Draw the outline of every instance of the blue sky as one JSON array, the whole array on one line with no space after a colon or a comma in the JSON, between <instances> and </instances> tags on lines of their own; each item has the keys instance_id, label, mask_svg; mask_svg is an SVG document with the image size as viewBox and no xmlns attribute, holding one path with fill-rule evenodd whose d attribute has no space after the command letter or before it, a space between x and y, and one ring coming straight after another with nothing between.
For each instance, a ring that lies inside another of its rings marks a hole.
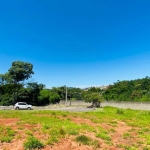
<instances>
[{"instance_id":1,"label":"blue sky","mask_svg":"<svg viewBox=\"0 0 150 150\"><path fill-rule=\"evenodd\" d=\"M18 60L32 63L34 66L34 74L31 80L40 83L44 83L47 87L60 86L66 85L72 87L79 87L96 86L112 84L118 80L128 80L142 78L146 76L150 76L150 0L78 0L74 1L66 0L57 0L53 1L47 0L1 0L0 9L0 73L5 73L10 67L12 62Z\"/></svg>"}]
</instances>

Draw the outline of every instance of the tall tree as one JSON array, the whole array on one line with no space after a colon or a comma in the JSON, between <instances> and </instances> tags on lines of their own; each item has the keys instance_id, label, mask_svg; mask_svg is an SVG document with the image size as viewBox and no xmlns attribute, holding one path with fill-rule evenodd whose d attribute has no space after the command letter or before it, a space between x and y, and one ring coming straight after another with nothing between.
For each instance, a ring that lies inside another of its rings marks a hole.
<instances>
[{"instance_id":1,"label":"tall tree","mask_svg":"<svg viewBox=\"0 0 150 150\"><path fill-rule=\"evenodd\" d=\"M14 89L13 96L14 94L14 104L17 101L18 93L21 86L19 85L22 85L24 81L30 78L34 73L32 69L33 69L33 65L31 63L19 61L14 61L16 62L13 62L11 67L8 71L4 76L4 79L9 83L13 84L15 88Z\"/></svg>"},{"instance_id":2,"label":"tall tree","mask_svg":"<svg viewBox=\"0 0 150 150\"><path fill-rule=\"evenodd\" d=\"M34 74L33 70L31 69L33 69L33 65L32 64L27 62L16 61L14 62L13 62L11 67L8 71L8 74L11 76L13 83L17 84L22 81L24 81L30 78L32 74Z\"/></svg>"}]
</instances>

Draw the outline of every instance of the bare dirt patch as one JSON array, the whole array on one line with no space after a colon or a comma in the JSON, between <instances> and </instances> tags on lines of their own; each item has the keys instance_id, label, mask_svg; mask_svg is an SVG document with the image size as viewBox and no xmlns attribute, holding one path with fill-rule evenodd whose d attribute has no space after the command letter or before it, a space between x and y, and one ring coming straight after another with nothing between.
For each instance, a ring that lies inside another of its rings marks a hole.
<instances>
[{"instance_id":1,"label":"bare dirt patch","mask_svg":"<svg viewBox=\"0 0 150 150\"><path fill-rule=\"evenodd\" d=\"M19 123L19 119L15 118L1 118L0 121L0 125L6 126L10 126L16 132L15 137L11 142L12 143L0 143L0 150L24 150L23 145L23 144L26 139L28 135L26 133L27 130L32 131L35 137L42 141L47 138L47 135L40 131L41 129L41 125L39 124L34 125L28 124L17 124L18 121ZM117 146L122 144L125 145L132 145L130 144L135 143L139 140L138 139L135 132L131 132L132 127L128 126L125 122L117 121L116 125L117 126L113 128L115 132L109 133L109 134L111 138L111 144L109 144L104 140L95 136L96 133L91 131L92 132L85 132L84 134L94 140L98 141L101 147L96 149L98 150L102 150L106 149L113 150L123 150L123 148ZM90 146L77 143L74 139L75 139L75 136L69 136L66 138L62 138L64 139L59 140L59 142L51 146L47 145L42 149L44 150L94 150L93 146L91 144ZM79 124L86 124L91 126L95 128L99 126L103 128L109 132L109 130L113 127L108 123L95 123L88 119L79 118L71 117L67 117L73 122ZM131 138L123 138L124 133L128 133L130 130Z\"/></svg>"},{"instance_id":2,"label":"bare dirt patch","mask_svg":"<svg viewBox=\"0 0 150 150\"><path fill-rule=\"evenodd\" d=\"M18 118L1 118L0 121L0 125L12 125L16 124L19 120Z\"/></svg>"},{"instance_id":3,"label":"bare dirt patch","mask_svg":"<svg viewBox=\"0 0 150 150\"><path fill-rule=\"evenodd\" d=\"M77 124L86 124L92 126L94 126L97 125L90 120L89 119L77 118L72 117L71 120L73 122Z\"/></svg>"}]
</instances>

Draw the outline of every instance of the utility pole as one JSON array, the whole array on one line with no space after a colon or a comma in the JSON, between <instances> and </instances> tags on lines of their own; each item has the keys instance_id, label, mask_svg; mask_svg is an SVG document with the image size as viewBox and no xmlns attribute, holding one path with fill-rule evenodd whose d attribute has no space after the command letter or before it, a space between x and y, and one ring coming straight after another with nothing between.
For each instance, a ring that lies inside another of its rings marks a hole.
<instances>
[{"instance_id":1,"label":"utility pole","mask_svg":"<svg viewBox=\"0 0 150 150\"><path fill-rule=\"evenodd\" d=\"M66 91L65 100L65 104L67 104L67 85L66 87Z\"/></svg>"}]
</instances>

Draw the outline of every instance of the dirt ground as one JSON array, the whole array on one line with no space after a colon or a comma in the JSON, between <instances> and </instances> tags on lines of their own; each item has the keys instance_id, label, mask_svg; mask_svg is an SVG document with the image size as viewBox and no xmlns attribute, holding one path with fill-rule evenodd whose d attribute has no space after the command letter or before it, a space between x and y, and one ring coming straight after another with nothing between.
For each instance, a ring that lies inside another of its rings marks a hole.
<instances>
[{"instance_id":1,"label":"dirt ground","mask_svg":"<svg viewBox=\"0 0 150 150\"><path fill-rule=\"evenodd\" d=\"M34 128L34 136L35 136L42 141L42 140L47 138L46 135L42 134L40 131L41 126L38 124L35 125L25 124L22 125L17 123L19 121L18 119L8 118L1 118L0 121L0 126L9 126L14 130L16 131L15 138L10 142L12 143L0 143L0 150L24 150L23 145L23 144L27 137L27 134L24 132L27 131L32 130L32 132ZM95 137L95 133L92 132L88 133L84 133L91 138L99 141L100 147L96 149L105 150L123 150L123 148L117 146L122 144L126 145L130 145L131 143L135 143L139 141L135 132L131 132L132 138L122 138L124 133L125 133L132 129L132 127L128 126L126 123L122 122L117 122L117 126L115 126L112 128L116 131L111 133L111 142L113 143L112 145L107 143L103 140ZM73 136L69 136L64 138L57 143L52 146L46 146L41 150L93 150L95 149L91 146L86 145L82 145L73 140L74 138ZM113 127L108 124L104 123L99 124L95 123L88 119L78 118L73 117L69 119L76 124L83 124L81 123L87 124L93 127L95 127L99 126L105 129L105 130L109 130ZM142 147L137 148L140 150L141 149L142 150Z\"/></svg>"}]
</instances>

